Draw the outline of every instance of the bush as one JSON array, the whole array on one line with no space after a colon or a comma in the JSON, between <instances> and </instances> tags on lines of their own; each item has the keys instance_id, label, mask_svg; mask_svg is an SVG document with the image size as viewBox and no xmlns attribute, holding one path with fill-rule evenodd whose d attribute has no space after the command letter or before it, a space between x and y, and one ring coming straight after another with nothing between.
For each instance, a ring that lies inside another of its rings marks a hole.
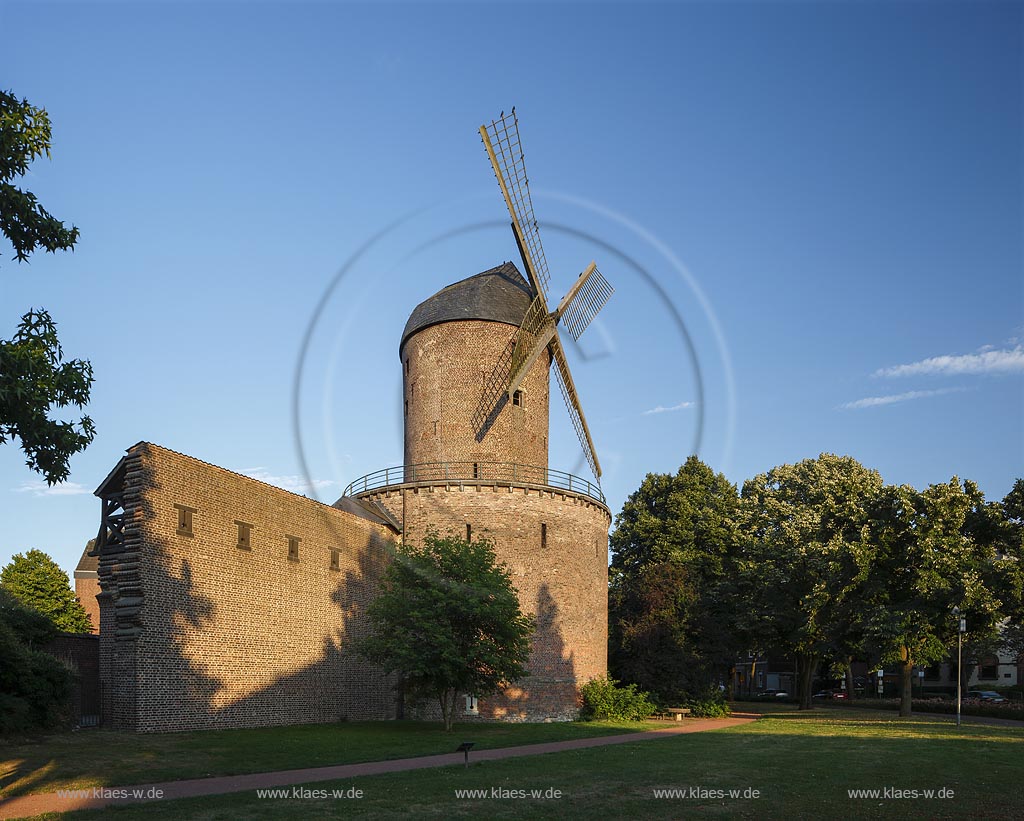
<instances>
[{"instance_id":1,"label":"bush","mask_svg":"<svg viewBox=\"0 0 1024 821\"><path fill-rule=\"evenodd\" d=\"M0 733L22 732L37 728L52 728L68 722L71 712L70 703L74 682L74 673L56 657L26 645L24 638L26 633L37 641L45 637L47 630L52 630L45 618L34 616L33 612L5 601L0 601Z\"/></svg>"},{"instance_id":2,"label":"bush","mask_svg":"<svg viewBox=\"0 0 1024 821\"><path fill-rule=\"evenodd\" d=\"M725 700L725 694L716 688L711 688L697 696L688 699L686 705L690 710L691 717L712 718L727 717L731 711Z\"/></svg>"},{"instance_id":3,"label":"bush","mask_svg":"<svg viewBox=\"0 0 1024 821\"><path fill-rule=\"evenodd\" d=\"M655 706L646 692L638 691L635 684L620 686L616 680L603 676L588 681L581 689L582 705L580 712L580 720L612 720L641 721L649 717L655 710Z\"/></svg>"}]
</instances>

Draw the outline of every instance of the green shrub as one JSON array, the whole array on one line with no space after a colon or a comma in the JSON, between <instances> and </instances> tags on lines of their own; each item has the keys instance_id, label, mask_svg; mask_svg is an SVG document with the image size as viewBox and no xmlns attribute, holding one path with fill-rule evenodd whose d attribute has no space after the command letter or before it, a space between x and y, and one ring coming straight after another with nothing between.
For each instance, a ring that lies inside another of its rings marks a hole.
<instances>
[{"instance_id":1,"label":"green shrub","mask_svg":"<svg viewBox=\"0 0 1024 821\"><path fill-rule=\"evenodd\" d=\"M580 720L614 720L641 721L649 717L655 711L655 706L646 692L638 691L635 684L620 686L616 680L603 676L588 681L581 689L582 705L580 712Z\"/></svg>"},{"instance_id":2,"label":"green shrub","mask_svg":"<svg viewBox=\"0 0 1024 821\"><path fill-rule=\"evenodd\" d=\"M70 700L73 691L74 675L68 667L55 657L27 645L22 637L25 632L37 639L44 638L45 632L31 614L6 602L0 609L0 733L22 732L37 728L51 728L67 723L71 715Z\"/></svg>"},{"instance_id":3,"label":"green shrub","mask_svg":"<svg viewBox=\"0 0 1024 821\"><path fill-rule=\"evenodd\" d=\"M690 710L691 717L714 718L727 717L731 711L725 700L725 694L716 688L711 688L697 696L687 699L686 705Z\"/></svg>"}]
</instances>

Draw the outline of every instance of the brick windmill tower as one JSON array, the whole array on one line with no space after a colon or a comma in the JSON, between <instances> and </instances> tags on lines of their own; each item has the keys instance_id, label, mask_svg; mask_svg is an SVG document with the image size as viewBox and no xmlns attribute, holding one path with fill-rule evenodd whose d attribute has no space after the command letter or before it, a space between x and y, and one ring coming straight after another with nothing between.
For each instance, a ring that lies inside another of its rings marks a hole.
<instances>
[{"instance_id":1,"label":"brick windmill tower","mask_svg":"<svg viewBox=\"0 0 1024 821\"><path fill-rule=\"evenodd\" d=\"M559 338L560 327L577 339L614 292L592 262L553 311L547 306L549 275L529 192L515 110L479 130L509 212L526 277L510 261L446 287L417 306L406 324L399 347L404 386L405 440L403 466L381 470L353 482L344 494L377 503L387 510L407 541L418 542L428 530L491 539L500 560L509 566L524 612L533 613L537 622L526 679L491 698L478 700L466 693L466 713L509 720L566 719L575 715L577 686L607 671L607 538L611 517L599 485L600 466ZM595 478L595 482L548 467L549 372L552 364L565 404Z\"/></svg>"}]
</instances>

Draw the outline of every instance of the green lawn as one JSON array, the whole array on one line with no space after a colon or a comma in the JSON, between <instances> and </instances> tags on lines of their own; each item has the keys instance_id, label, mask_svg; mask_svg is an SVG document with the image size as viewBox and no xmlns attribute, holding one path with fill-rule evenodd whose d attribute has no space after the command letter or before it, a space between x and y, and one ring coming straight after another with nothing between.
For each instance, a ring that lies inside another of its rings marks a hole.
<instances>
[{"instance_id":1,"label":"green lawn","mask_svg":"<svg viewBox=\"0 0 1024 821\"><path fill-rule=\"evenodd\" d=\"M957 729L947 717L925 716L903 721L886 711L829 707L804 712L779 704L768 704L762 721L737 727L619 745L510 760L392 774L306 785L311 789L361 789L362 798L260 797L250 792L76 813L73 818L159 821L176 819L224 820L249 817L275 819L334 817L383 818L551 818L555 819L676 818L692 815L747 818L1019 818L1024 801L1024 728L969 725ZM693 787L709 790L760 790L760 797L654 797L653 789ZM847 789L953 790L953 797L904 797L850 798ZM587 725L548 725L541 728L515 727L498 730L572 734L586 731ZM439 730L391 724L393 738L427 739ZM561 797L490 797L493 790L561 790ZM332 727L337 733L388 735L389 725ZM456 789L484 789L489 797L458 798ZM483 727L458 730L455 737L483 739ZM312 732L313 728L267 731L271 733ZM451 748L451 736L441 734L444 749ZM514 742L507 737L487 746L499 746ZM364 741L377 748L385 742Z\"/></svg>"},{"instance_id":2,"label":"green lawn","mask_svg":"<svg viewBox=\"0 0 1024 821\"><path fill-rule=\"evenodd\" d=\"M0 740L0 798L72 788L119 785L363 762L451 752L464 738L476 742L476 750L636 731L643 726L664 727L664 722L645 724L603 722L532 724L458 724L450 734L438 724L393 721L148 735L125 734L101 730L82 731L17 742Z\"/></svg>"},{"instance_id":3,"label":"green lawn","mask_svg":"<svg viewBox=\"0 0 1024 821\"><path fill-rule=\"evenodd\" d=\"M889 713L831 708L802 713L772 704L765 719L738 727L601 748L471 765L468 771L459 766L308 785L316 789L361 789L362 799L260 799L253 793L113 808L76 814L73 818L158 821L183 818L207 821L245 817L284 819L304 817L417 818L678 818L691 815L755 818L1018 818L1024 801L1024 729L970 725L958 729L945 717L927 716L901 721ZM654 798L653 789L693 787L709 790L760 790L760 798ZM456 798L455 789L561 790L562 798ZM846 790L855 789L952 790L955 797L851 799Z\"/></svg>"}]
</instances>

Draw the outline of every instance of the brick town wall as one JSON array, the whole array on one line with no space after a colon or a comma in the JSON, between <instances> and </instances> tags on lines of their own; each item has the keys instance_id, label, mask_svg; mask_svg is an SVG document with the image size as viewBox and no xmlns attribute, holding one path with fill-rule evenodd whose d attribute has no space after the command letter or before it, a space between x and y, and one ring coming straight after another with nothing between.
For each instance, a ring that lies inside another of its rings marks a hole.
<instances>
[{"instance_id":1,"label":"brick town wall","mask_svg":"<svg viewBox=\"0 0 1024 821\"><path fill-rule=\"evenodd\" d=\"M114 726L145 732L222 727L245 727L393 717L395 701L389 682L379 670L346 652L352 641L366 631L364 608L376 593L376 581L393 551L394 533L387 527L145 442L130 449L125 483L131 486L132 527L128 529L138 591L120 590L114 578L103 589L111 591L116 631L134 630L116 643L107 666ZM177 504L194 509L191 536L179 533ZM239 521L251 525L249 550L238 547ZM288 536L300 539L298 561L288 560ZM339 569L331 569L331 548L339 550ZM111 560L101 555L100 579ZM127 591L130 604L120 607Z\"/></svg>"},{"instance_id":2,"label":"brick town wall","mask_svg":"<svg viewBox=\"0 0 1024 821\"><path fill-rule=\"evenodd\" d=\"M471 525L473 538L484 536L493 541L498 559L509 566L523 611L538 619L529 662L530 676L495 697L479 699L481 717L506 720L565 720L576 716L578 686L607 671L607 544L610 515L607 508L581 495L556 490L542 491L530 488L464 483L381 491L367 495L384 505L404 526L404 540L418 544L428 529L465 537L467 523ZM541 524L546 524L546 547L541 545ZM437 708L427 703L425 715L433 715Z\"/></svg>"},{"instance_id":3,"label":"brick town wall","mask_svg":"<svg viewBox=\"0 0 1024 821\"><path fill-rule=\"evenodd\" d=\"M90 634L61 633L42 650L59 659L75 672L76 676L71 702L73 720L77 723L85 716L92 717L99 715L100 710L99 699L100 690L99 681L99 643L98 636Z\"/></svg>"},{"instance_id":4,"label":"brick town wall","mask_svg":"<svg viewBox=\"0 0 1024 821\"><path fill-rule=\"evenodd\" d=\"M408 338L400 352L407 410L405 420L405 465L440 462L509 462L546 468L548 456L549 380L550 354L545 350L522 382L523 404L519 407L507 402L481 441L477 442L473 420L482 396L484 385L517 330L514 326L488 321L469 320L443 323L425 328Z\"/></svg>"}]
</instances>

